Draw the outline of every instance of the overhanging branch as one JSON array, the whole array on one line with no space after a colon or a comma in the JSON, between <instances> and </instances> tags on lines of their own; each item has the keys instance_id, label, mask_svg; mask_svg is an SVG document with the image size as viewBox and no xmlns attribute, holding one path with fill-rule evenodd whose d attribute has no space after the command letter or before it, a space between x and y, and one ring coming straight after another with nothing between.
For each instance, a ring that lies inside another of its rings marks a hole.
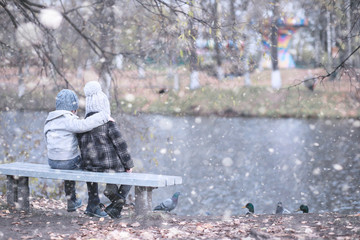
<instances>
[{"instance_id":1,"label":"overhanging branch","mask_svg":"<svg viewBox=\"0 0 360 240\"><path fill-rule=\"evenodd\" d=\"M350 54L335 68L330 72L329 72L325 75L320 76L306 79L297 84L293 85L287 88L289 89L298 86L302 83L313 81L317 81L319 78L321 82L322 81L328 77L329 77L335 74L339 69L343 67L349 58L353 55L360 49L360 45Z\"/></svg>"}]
</instances>

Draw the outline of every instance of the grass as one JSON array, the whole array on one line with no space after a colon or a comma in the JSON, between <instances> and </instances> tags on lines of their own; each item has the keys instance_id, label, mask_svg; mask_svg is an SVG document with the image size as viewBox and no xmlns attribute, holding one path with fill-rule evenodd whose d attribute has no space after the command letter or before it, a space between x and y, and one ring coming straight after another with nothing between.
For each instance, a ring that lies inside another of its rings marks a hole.
<instances>
[{"instance_id":1,"label":"grass","mask_svg":"<svg viewBox=\"0 0 360 240\"><path fill-rule=\"evenodd\" d=\"M163 88L172 89L172 84L167 75L166 70L149 72L145 79L136 79L136 72L125 72L118 76L113 92L117 96L112 98L112 113L124 112L129 114L150 113L181 116L188 115L215 115L229 117L245 116L250 117L271 117L275 118L284 117L307 118L360 118L360 108L359 83L344 75L340 79L333 81L324 80L317 85L314 91L310 91L300 83L309 74L310 70L305 69L287 69L281 71L283 88L279 90L273 90L271 86L270 71L255 72L251 75L252 87L244 86L242 77L219 81L203 72L199 73L201 88L194 90L189 90L187 86L189 85L188 72L183 67L178 70L181 85L178 91L169 90L166 94L159 94L158 89ZM49 111L54 109L56 95L58 90L53 88L48 84L41 85L28 92L21 98L16 97L16 86L5 81L0 89L0 110L42 110ZM78 81L71 84L81 96L84 81ZM322 73L320 69L314 69L311 74L316 76ZM85 102L84 98L80 96L80 105L83 110ZM31 86L35 86L33 80L29 80Z\"/></svg>"},{"instance_id":2,"label":"grass","mask_svg":"<svg viewBox=\"0 0 360 240\"><path fill-rule=\"evenodd\" d=\"M348 94L341 92L323 92L319 91L311 92L306 89L297 89L293 88L275 91L268 87L241 87L234 89L217 89L206 87L189 92L181 96L177 93L171 92L151 102L145 100L139 101L141 104L134 103L132 108L123 108L123 112L132 113L134 108L139 112L145 112L169 115L214 115L234 117L240 116L253 117L285 117L308 118L342 118L351 117L358 118L360 115L359 102Z\"/></svg>"}]
</instances>

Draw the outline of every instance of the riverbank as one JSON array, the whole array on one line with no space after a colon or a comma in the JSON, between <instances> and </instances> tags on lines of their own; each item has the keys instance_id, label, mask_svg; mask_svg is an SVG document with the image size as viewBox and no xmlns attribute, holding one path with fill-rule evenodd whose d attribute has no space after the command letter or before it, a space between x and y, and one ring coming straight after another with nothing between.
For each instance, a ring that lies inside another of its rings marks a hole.
<instances>
[{"instance_id":1,"label":"riverbank","mask_svg":"<svg viewBox=\"0 0 360 240\"><path fill-rule=\"evenodd\" d=\"M201 87L195 90L191 90L186 86L189 86L188 74L185 70L179 69L180 88L175 92L171 83L165 72L150 71L145 79L135 79L136 72L126 72L116 75L118 80L113 84L111 104L113 113L125 113L129 114L150 113L179 116L192 115L202 115L207 116L212 115L230 117L264 117L279 118L283 117L304 118L360 118L360 83L347 74L334 80L325 79L317 82L313 91L305 87L302 81L310 76L320 76L325 73L320 69L281 69L282 87L279 91L271 88L271 73L268 69L261 72L255 72L251 74L252 86L245 86L243 77L227 78L220 81L201 72L199 76ZM0 82L0 111L19 110L49 111L54 109L54 99L58 91L49 80L28 79L25 94L21 97L17 97L17 86L13 80ZM80 105L83 110L85 103L82 90L85 80L73 80L72 86L80 96ZM86 81L96 80L93 75L86 76Z\"/></svg>"},{"instance_id":2,"label":"riverbank","mask_svg":"<svg viewBox=\"0 0 360 240\"><path fill-rule=\"evenodd\" d=\"M276 215L270 214L247 216L180 216L176 214L176 209L171 213L152 213L146 217L135 217L133 210L130 206L126 207L123 212L123 218L118 220L88 217L83 213L85 205L75 212L69 213L65 211L65 203L59 200L39 199L31 199L31 212L27 214L19 212L12 213L6 207L4 195L0 199L0 223L1 227L0 234L0 239L239 239L244 238L253 239L360 239L360 214L349 215L333 213L319 213Z\"/></svg>"}]
</instances>

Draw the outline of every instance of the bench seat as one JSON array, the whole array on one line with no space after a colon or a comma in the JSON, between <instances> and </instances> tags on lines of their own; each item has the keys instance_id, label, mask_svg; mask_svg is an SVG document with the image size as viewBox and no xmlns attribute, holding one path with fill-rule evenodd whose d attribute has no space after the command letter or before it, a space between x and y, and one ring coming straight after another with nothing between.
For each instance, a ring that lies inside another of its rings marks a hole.
<instances>
[{"instance_id":1,"label":"bench seat","mask_svg":"<svg viewBox=\"0 0 360 240\"><path fill-rule=\"evenodd\" d=\"M7 201L10 206L26 211L29 211L29 177L63 180L69 180L87 182L92 182L118 184L131 185L135 187L135 210L136 214L142 214L152 210L152 189L157 188L182 184L182 178L178 176L161 175L142 173L128 173L124 172L120 173L115 173L93 172L78 170L66 170L52 169L46 164L42 164L19 162L13 162L15 163L0 164L0 175L7 175Z\"/></svg>"}]
</instances>

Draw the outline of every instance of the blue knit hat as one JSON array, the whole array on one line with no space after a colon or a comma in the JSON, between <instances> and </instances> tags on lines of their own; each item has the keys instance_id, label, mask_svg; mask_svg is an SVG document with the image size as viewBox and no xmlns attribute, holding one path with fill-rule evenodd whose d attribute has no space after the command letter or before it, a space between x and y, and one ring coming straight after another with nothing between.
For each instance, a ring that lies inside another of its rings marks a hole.
<instances>
[{"instance_id":1,"label":"blue knit hat","mask_svg":"<svg viewBox=\"0 0 360 240\"><path fill-rule=\"evenodd\" d=\"M78 98L76 94L71 90L67 89L63 89L57 94L56 101L56 110L61 110L74 111L78 109Z\"/></svg>"}]
</instances>

